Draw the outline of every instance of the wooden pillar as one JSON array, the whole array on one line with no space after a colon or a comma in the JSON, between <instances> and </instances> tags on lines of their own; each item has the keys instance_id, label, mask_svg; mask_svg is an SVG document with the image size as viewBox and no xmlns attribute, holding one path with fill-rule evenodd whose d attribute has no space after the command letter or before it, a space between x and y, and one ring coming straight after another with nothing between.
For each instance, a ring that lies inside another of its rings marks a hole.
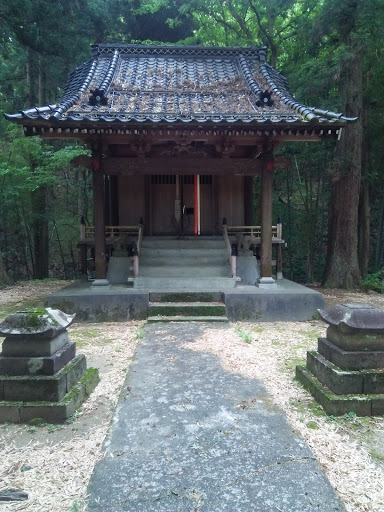
<instances>
[{"instance_id":1,"label":"wooden pillar","mask_svg":"<svg viewBox=\"0 0 384 512\"><path fill-rule=\"evenodd\" d=\"M279 279L283 279L283 275L282 256L282 244L278 244L277 249L277 259L276 278Z\"/></svg>"},{"instance_id":2,"label":"wooden pillar","mask_svg":"<svg viewBox=\"0 0 384 512\"><path fill-rule=\"evenodd\" d=\"M244 179L244 225L249 226L254 224L254 211L253 198L253 194L254 176L245 176Z\"/></svg>"},{"instance_id":3,"label":"wooden pillar","mask_svg":"<svg viewBox=\"0 0 384 512\"><path fill-rule=\"evenodd\" d=\"M95 276L96 278L92 285L99 286L108 285L109 283L106 278L106 254L105 231L105 214L104 201L105 197L104 188L104 176L102 171L100 154L96 154L93 159L93 194L94 216L95 257Z\"/></svg>"},{"instance_id":4,"label":"wooden pillar","mask_svg":"<svg viewBox=\"0 0 384 512\"><path fill-rule=\"evenodd\" d=\"M259 287L265 287L276 286L275 280L272 277L272 197L273 175L273 167L271 162L262 170L261 181L261 243L260 266L260 272L261 276L259 282Z\"/></svg>"},{"instance_id":5,"label":"wooden pillar","mask_svg":"<svg viewBox=\"0 0 384 512\"><path fill-rule=\"evenodd\" d=\"M81 274L86 275L87 273L87 246L85 242L79 246L80 260L80 270Z\"/></svg>"}]
</instances>

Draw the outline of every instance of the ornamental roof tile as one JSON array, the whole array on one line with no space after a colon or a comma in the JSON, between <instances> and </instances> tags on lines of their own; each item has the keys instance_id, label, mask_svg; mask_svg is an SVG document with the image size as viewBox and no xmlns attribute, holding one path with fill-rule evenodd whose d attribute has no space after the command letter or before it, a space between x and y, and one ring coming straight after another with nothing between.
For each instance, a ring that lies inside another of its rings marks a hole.
<instances>
[{"instance_id":1,"label":"ornamental roof tile","mask_svg":"<svg viewBox=\"0 0 384 512\"><path fill-rule=\"evenodd\" d=\"M94 123L167 122L214 122L268 124L272 123L289 124L312 122L324 124L335 123L342 125L353 120L336 113L305 106L298 102L290 91L284 76L265 62L265 48L204 47L200 46L120 45L101 44L92 46L93 58L76 69L70 75L59 104L32 108L13 115L6 115L7 119L24 124L38 120L47 124L63 122L77 124L88 122Z\"/></svg>"}]
</instances>

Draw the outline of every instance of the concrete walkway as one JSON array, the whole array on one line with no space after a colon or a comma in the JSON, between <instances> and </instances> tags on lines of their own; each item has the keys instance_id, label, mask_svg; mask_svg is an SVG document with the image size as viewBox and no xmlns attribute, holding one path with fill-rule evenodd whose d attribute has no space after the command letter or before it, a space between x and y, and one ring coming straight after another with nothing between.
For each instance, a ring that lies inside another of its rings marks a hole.
<instances>
[{"instance_id":1,"label":"concrete walkway","mask_svg":"<svg viewBox=\"0 0 384 512\"><path fill-rule=\"evenodd\" d=\"M270 512L341 511L345 510L305 442L292 431L282 411L273 405L263 386L258 382L223 370L216 356L182 348L182 343L193 344L209 324L181 324L146 325L144 339L138 348L121 395L110 432L105 444L105 457L96 467L89 486L90 497L88 511L117 512L121 511L144 512L154 511L207 512ZM216 329L229 329L228 325L224 325Z\"/></svg>"}]
</instances>

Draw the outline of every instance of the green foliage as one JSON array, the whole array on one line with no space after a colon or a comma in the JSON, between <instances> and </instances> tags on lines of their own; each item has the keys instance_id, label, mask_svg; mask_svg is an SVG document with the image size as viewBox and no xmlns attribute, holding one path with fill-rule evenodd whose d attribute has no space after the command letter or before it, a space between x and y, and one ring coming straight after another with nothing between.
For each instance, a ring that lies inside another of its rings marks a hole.
<instances>
[{"instance_id":1,"label":"green foliage","mask_svg":"<svg viewBox=\"0 0 384 512\"><path fill-rule=\"evenodd\" d=\"M368 290L372 290L380 293L384 293L384 268L383 268L378 271L367 275L363 281L362 284L364 289Z\"/></svg>"},{"instance_id":2,"label":"green foliage","mask_svg":"<svg viewBox=\"0 0 384 512\"><path fill-rule=\"evenodd\" d=\"M89 154L89 151L79 144L57 143L49 144L38 137L21 138L12 128L0 141L2 148L0 155L0 213L3 229L0 233L0 250L3 254L4 266L9 276L16 280L39 276L35 272L36 254L33 239L37 223L43 221L47 223L50 236L48 243L51 255L51 271L54 276L66 277L73 275L74 269L70 273L64 258L74 254L78 236L79 215L78 206L80 193L84 199L89 196L89 188L86 183L78 179L79 171L73 168L71 163L76 157ZM41 197L44 197L44 210L42 206ZM90 199L85 199L82 204L88 203Z\"/></svg>"},{"instance_id":3,"label":"green foliage","mask_svg":"<svg viewBox=\"0 0 384 512\"><path fill-rule=\"evenodd\" d=\"M83 502L75 500L72 505L70 511L71 512L80 512L84 510L84 508L85 504Z\"/></svg>"},{"instance_id":4,"label":"green foliage","mask_svg":"<svg viewBox=\"0 0 384 512\"><path fill-rule=\"evenodd\" d=\"M41 103L55 103L60 96L68 73L77 65L89 58L89 44L94 42L133 41L225 45L267 45L269 62L277 65L287 77L300 102L337 111L344 110L339 88L350 79L342 74L344 66L360 50L363 57L364 144L362 184L368 184L371 221L370 273L363 286L382 292L381 269L384 265L384 175L381 171L384 99L382 88L384 77L384 3L376 0L249 0L242 2L231 0L136 0L8 0L0 4L0 111L13 112ZM90 223L90 178L84 170L74 169L71 164L72 159L85 152L83 147L73 144L46 143L38 138L22 138L18 128L0 118L0 248L6 273L12 280L36 276L36 257L33 239L38 221L48 223L50 260L49 271L52 276L71 277L76 274L75 252L80 214ZM292 161L290 168L275 173L274 220L281 215L283 222L283 236L288 245L283 259L285 276L303 283L321 282L326 260L329 201L334 184L329 170L336 146L331 143L307 144L282 145L278 150ZM33 196L42 190L47 202L44 212L37 212Z\"/></svg>"},{"instance_id":5,"label":"green foliage","mask_svg":"<svg viewBox=\"0 0 384 512\"><path fill-rule=\"evenodd\" d=\"M144 337L144 325L142 325L135 330L134 335L134 339L138 340L142 340Z\"/></svg>"},{"instance_id":6,"label":"green foliage","mask_svg":"<svg viewBox=\"0 0 384 512\"><path fill-rule=\"evenodd\" d=\"M253 340L252 334L249 333L243 330L240 326L236 326L235 328L235 332L237 333L240 338L248 344L251 344Z\"/></svg>"}]
</instances>

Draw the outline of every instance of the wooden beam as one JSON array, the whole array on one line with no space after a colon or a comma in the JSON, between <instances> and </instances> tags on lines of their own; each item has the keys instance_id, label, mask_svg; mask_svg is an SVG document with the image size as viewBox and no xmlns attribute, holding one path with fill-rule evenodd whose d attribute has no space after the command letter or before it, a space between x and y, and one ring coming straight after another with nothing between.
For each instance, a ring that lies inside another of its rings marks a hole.
<instances>
[{"instance_id":1,"label":"wooden beam","mask_svg":"<svg viewBox=\"0 0 384 512\"><path fill-rule=\"evenodd\" d=\"M341 126L331 125L315 125L308 123L281 125L274 124L259 126L224 126L220 125L214 126L191 126L171 124L159 126L151 123L138 125L106 123L68 122L53 126L50 122L29 120L21 123L23 127L25 135L39 135L45 138L73 138L90 142L101 136L109 144L127 143L128 140L134 140L144 136L147 141L172 140L176 141L185 140L202 140L212 143L219 140L223 136L231 138L235 144L239 141L243 144L255 145L266 137L282 142L289 141L315 141L324 138L337 139Z\"/></svg>"},{"instance_id":2,"label":"wooden beam","mask_svg":"<svg viewBox=\"0 0 384 512\"><path fill-rule=\"evenodd\" d=\"M225 159L217 158L174 158L160 157L136 158L110 157L103 161L104 170L105 174L118 175L147 174L165 174L169 175L184 174L194 174L197 170L200 175L221 175L225 174L248 175L257 175L261 173L266 164L264 160L260 159L251 159L229 158ZM279 168L287 166L285 160L283 163L276 161L273 165L273 169Z\"/></svg>"}]
</instances>

